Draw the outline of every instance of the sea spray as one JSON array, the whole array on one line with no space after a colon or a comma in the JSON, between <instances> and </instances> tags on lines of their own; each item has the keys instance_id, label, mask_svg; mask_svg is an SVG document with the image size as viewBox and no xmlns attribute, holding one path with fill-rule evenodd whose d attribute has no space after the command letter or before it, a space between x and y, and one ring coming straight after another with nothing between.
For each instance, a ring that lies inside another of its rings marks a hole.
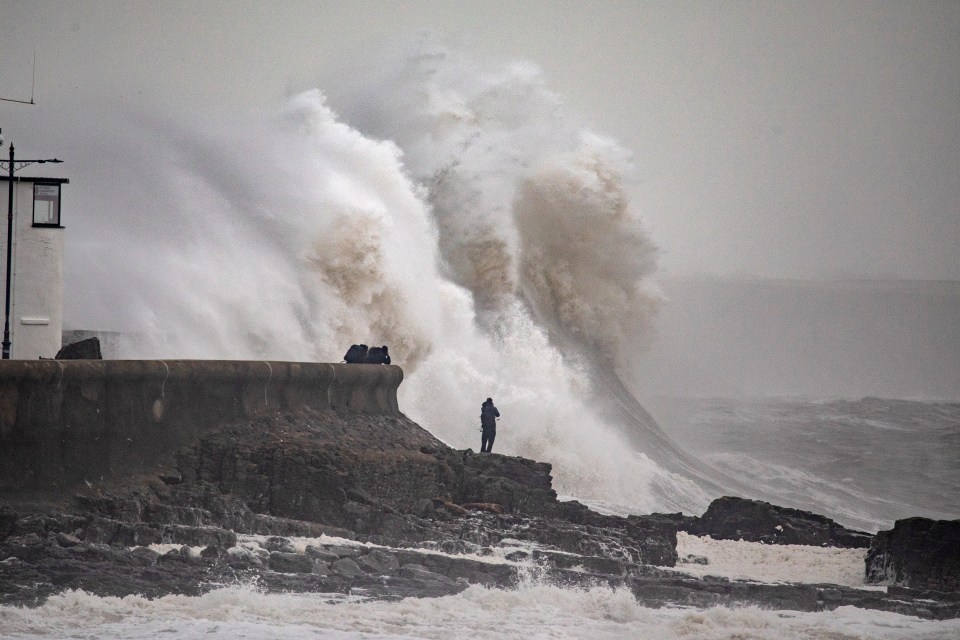
<instances>
[{"instance_id":1,"label":"sea spray","mask_svg":"<svg viewBox=\"0 0 960 640\"><path fill-rule=\"evenodd\" d=\"M653 265L653 249L626 197L630 155L608 140L571 125L533 65L516 64L497 74L476 73L477 92L413 76L403 79L407 97L388 103L408 106L407 130L373 139L337 116L317 89L294 96L276 113L168 119L152 115L126 127L141 134L116 139L117 155L148 174L149 195L104 193L98 239L83 239L96 253L100 273L112 273L126 330L136 335L124 347L122 357L234 358L339 361L350 343L386 344L407 375L399 393L402 410L452 446L477 448L479 403L493 395L503 415L495 451L551 462L560 493L617 502L638 510L703 510L708 497L692 482L665 470L601 416L591 380L591 364L578 355L601 350L609 367L633 347L653 304L644 283ZM438 57L439 75L472 81L455 60ZM135 252L125 248L143 229L151 231ZM426 112L414 101L426 95Z\"/></svg>"},{"instance_id":2,"label":"sea spray","mask_svg":"<svg viewBox=\"0 0 960 640\"><path fill-rule=\"evenodd\" d=\"M612 140L580 126L564 111L560 97L548 89L541 70L529 63L511 61L492 71L429 41L407 56L389 63L389 72L349 101L345 116L365 130L396 141L404 150L405 166L425 189L439 233L439 251L445 274L471 292L477 312L477 328L494 343L498 354L508 354L505 368L478 363L504 412L506 451L555 462L558 489L591 498L606 496L644 510L654 507L697 511L707 503L704 492L694 484L662 470L664 461L677 455L646 412L612 422L600 406L611 404L597 389L608 384L596 376L598 369L626 371L641 352L658 298L649 280L655 266L655 250L630 199L633 176L632 154ZM437 399L415 398L415 384L400 390L414 417L445 438L464 447L463 425L444 426L443 416L468 416L472 399L456 393ZM448 384L474 389L476 377L455 377ZM514 406L514 397L526 399Z\"/></svg>"}]
</instances>

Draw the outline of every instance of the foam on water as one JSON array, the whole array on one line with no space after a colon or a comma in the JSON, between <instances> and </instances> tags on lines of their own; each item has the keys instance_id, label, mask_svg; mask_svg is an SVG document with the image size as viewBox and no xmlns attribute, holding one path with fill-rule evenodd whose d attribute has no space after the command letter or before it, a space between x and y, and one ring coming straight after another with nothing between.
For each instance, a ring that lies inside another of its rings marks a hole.
<instances>
[{"instance_id":1,"label":"foam on water","mask_svg":"<svg viewBox=\"0 0 960 640\"><path fill-rule=\"evenodd\" d=\"M305 640L310 638L345 639L373 638L394 640L418 638L443 640L466 637L484 639L588 638L595 640L649 637L669 639L698 638L778 639L787 637L830 640L862 638L883 639L953 639L960 635L960 620L936 622L896 614L843 607L830 613L803 613L762 610L754 607L695 610L680 608L649 609L638 604L629 591L606 588L573 589L529 583L511 592L474 586L455 596L431 599L408 598L398 602L363 602L337 594L262 594L250 585L223 588L199 597L170 596L149 600L138 596L98 598L75 590L54 597L37 609L0 607L0 628L9 640L45 637L109 640L152 640L159 637L174 637L186 640L217 639Z\"/></svg>"},{"instance_id":2,"label":"foam on water","mask_svg":"<svg viewBox=\"0 0 960 640\"><path fill-rule=\"evenodd\" d=\"M796 545L770 545L741 541L715 540L708 536L700 537L678 531L677 538L677 550L680 561L675 570L697 576L716 576L739 580L748 580L762 582L785 582L826 583L863 588L866 550ZM697 556L708 560L708 565L683 561L689 556Z\"/></svg>"},{"instance_id":3,"label":"foam on water","mask_svg":"<svg viewBox=\"0 0 960 640\"><path fill-rule=\"evenodd\" d=\"M457 558L517 566L520 570L521 586L511 590L473 586L455 596L386 602L366 600L361 594L265 594L253 583L226 586L199 597L167 596L151 600L138 596L99 597L75 590L59 594L37 608L0 607L0 633L4 639L69 638L108 640L144 640L156 637L297 640L314 638L443 639L466 637L498 639L559 638L615 639L636 637L746 639L802 638L830 640L862 638L881 639L953 639L960 633L960 620L933 622L909 616L844 607L822 614L764 610L755 607L696 609L677 607L653 609L640 605L629 590L603 587L583 588L560 587L547 582L528 553L535 547L528 542L507 540L490 555L457 554ZM715 576L759 582L831 583L864 589L863 580L863 550L713 540L679 532L677 549L681 560L675 571L696 577ZM373 544L326 536L287 538L300 554L312 545L379 547ZM241 535L231 553L263 553L268 536ZM508 560L505 556L515 550L527 551L527 560ZM707 565L683 562L690 555L706 559ZM159 552L172 550L171 545L152 545ZM420 551L441 554L437 549Z\"/></svg>"}]
</instances>

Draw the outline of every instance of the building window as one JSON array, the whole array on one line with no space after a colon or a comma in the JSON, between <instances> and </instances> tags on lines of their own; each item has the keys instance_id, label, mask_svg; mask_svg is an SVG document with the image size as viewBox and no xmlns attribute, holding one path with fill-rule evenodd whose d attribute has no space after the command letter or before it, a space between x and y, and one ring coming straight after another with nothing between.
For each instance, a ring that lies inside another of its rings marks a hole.
<instances>
[{"instance_id":1,"label":"building window","mask_svg":"<svg viewBox=\"0 0 960 640\"><path fill-rule=\"evenodd\" d=\"M33 226L44 227L60 227L60 184L52 184L34 183Z\"/></svg>"}]
</instances>

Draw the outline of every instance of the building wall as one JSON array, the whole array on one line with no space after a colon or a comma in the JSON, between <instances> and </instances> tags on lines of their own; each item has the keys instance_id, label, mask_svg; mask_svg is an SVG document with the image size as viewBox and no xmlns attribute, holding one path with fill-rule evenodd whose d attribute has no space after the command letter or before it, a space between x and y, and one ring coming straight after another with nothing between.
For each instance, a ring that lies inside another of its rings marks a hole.
<instances>
[{"instance_id":1,"label":"building wall","mask_svg":"<svg viewBox=\"0 0 960 640\"><path fill-rule=\"evenodd\" d=\"M34 360L40 358L53 358L61 346L63 318L63 299L64 273L63 268L64 228L33 227L33 179L21 178L14 183L14 199L15 221L12 252L13 258L13 276L11 284L11 312L10 317L11 359ZM3 301L6 272L6 216L2 215L0 227L0 293L0 306ZM8 183L5 178L0 184L4 202L8 197Z\"/></svg>"}]
</instances>

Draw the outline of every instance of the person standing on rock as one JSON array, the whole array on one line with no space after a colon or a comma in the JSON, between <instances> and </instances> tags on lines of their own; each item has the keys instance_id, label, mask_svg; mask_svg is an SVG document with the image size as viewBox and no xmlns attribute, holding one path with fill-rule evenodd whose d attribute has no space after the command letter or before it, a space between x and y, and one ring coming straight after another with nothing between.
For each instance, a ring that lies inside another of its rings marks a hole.
<instances>
[{"instance_id":1,"label":"person standing on rock","mask_svg":"<svg viewBox=\"0 0 960 640\"><path fill-rule=\"evenodd\" d=\"M481 452L491 452L496 435L496 420L500 417L500 413L493 403L492 398L488 398L483 403L481 409L481 419L482 441Z\"/></svg>"}]
</instances>

